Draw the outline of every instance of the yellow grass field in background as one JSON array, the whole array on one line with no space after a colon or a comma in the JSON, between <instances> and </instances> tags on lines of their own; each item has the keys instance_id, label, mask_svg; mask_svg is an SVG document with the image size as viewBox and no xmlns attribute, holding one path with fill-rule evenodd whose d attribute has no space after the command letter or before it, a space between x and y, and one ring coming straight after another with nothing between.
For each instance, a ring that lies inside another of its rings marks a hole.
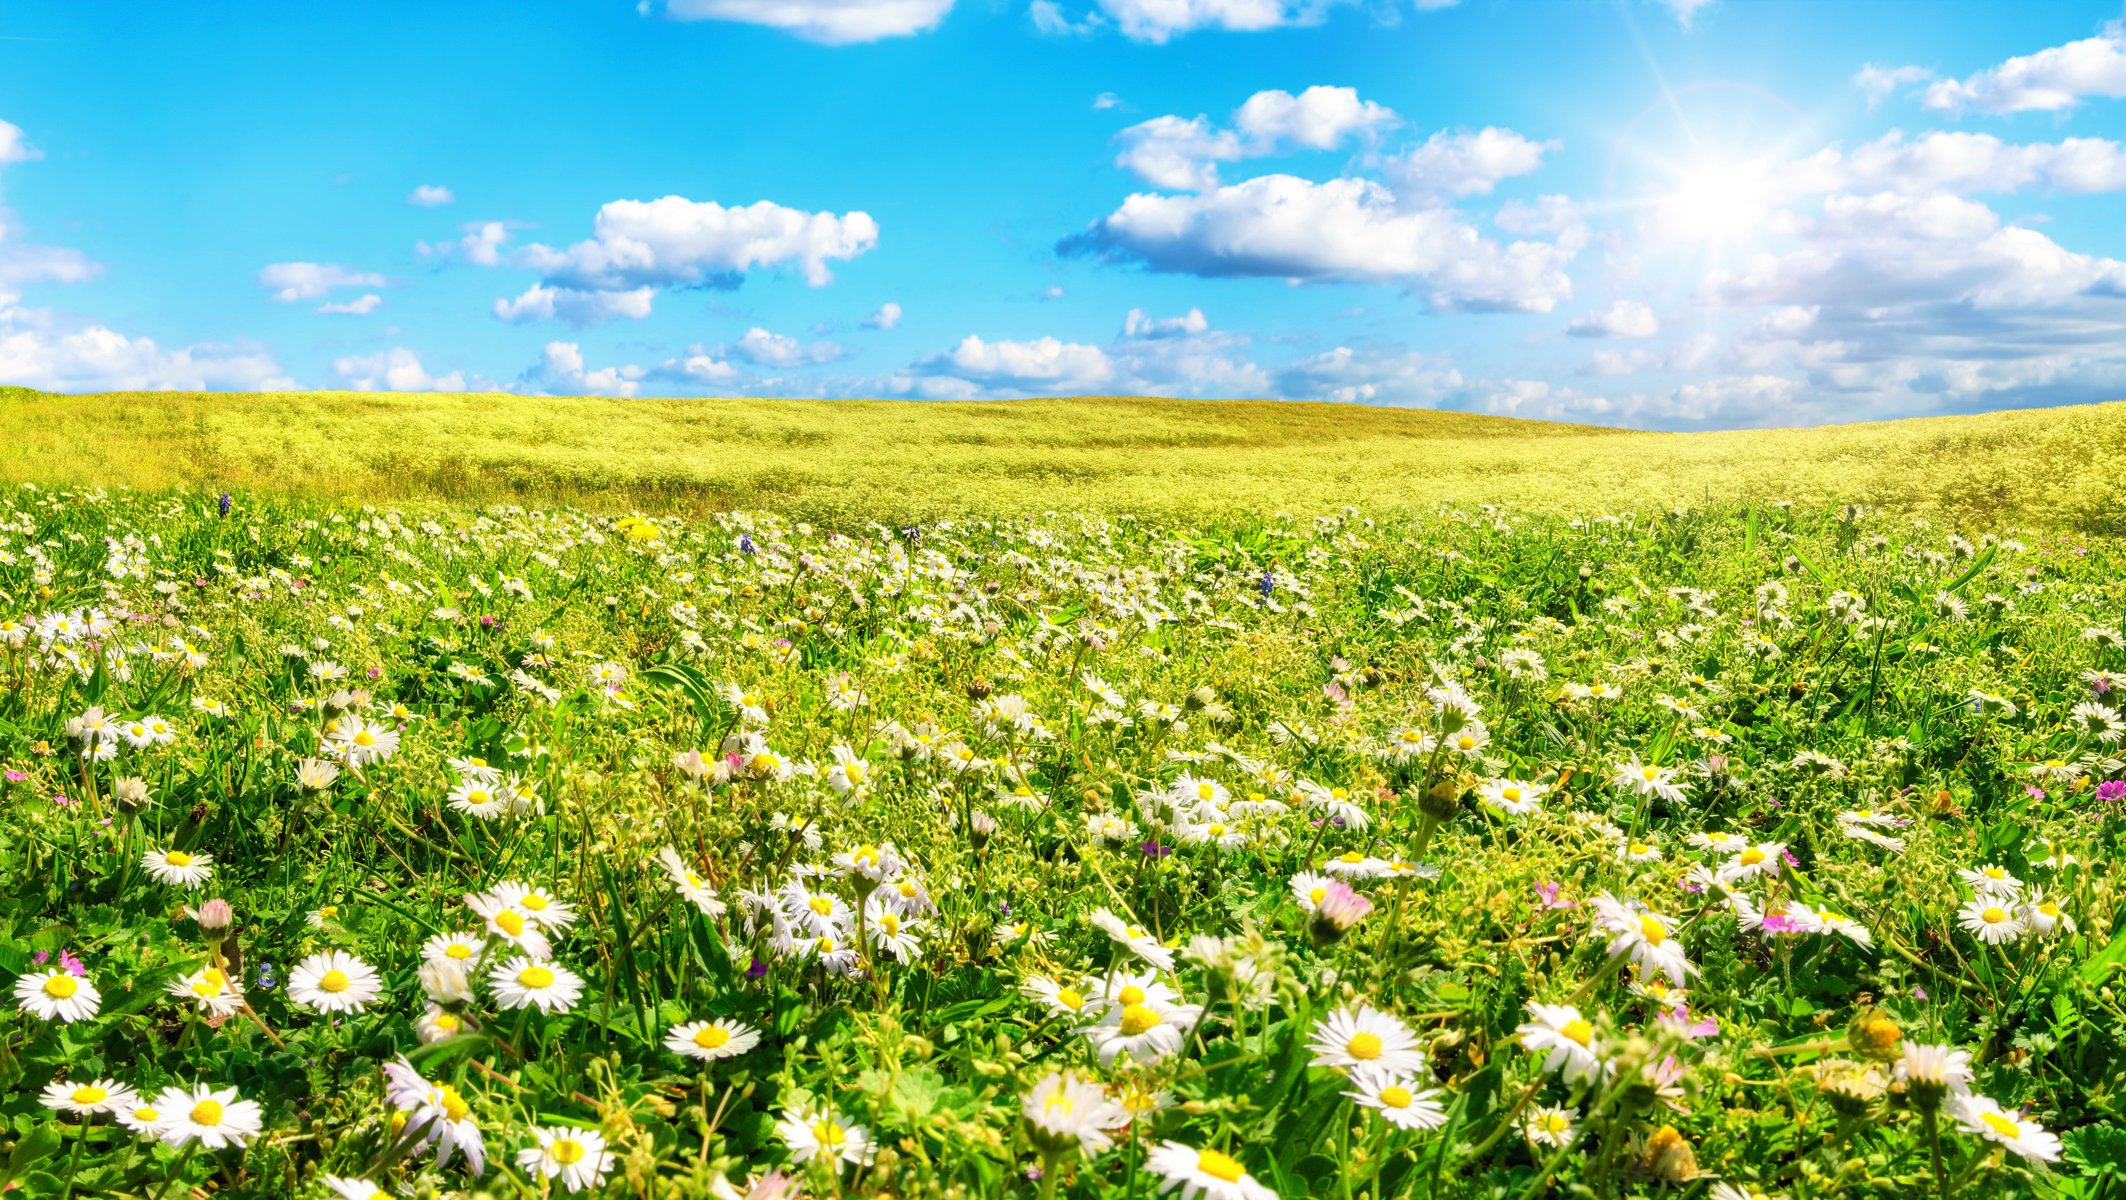
<instances>
[{"instance_id":1,"label":"yellow grass field in background","mask_svg":"<svg viewBox=\"0 0 2126 1200\"><path fill-rule=\"evenodd\" d=\"M1676 434L1638 432L1460 414L1318 403L1181 400L1104 397L965 403L842 400L533 398L506 394L286 393L136 393L72 396L0 388L0 479L13 483L248 491L362 501L499 501L661 511L762 508L828 521L901 521L1084 508L1192 520L1239 512L1316 513L1349 504L1387 513L1485 502L1570 514L1742 501L1851 502L1920 514L2118 533L2126 524L2126 403L1792 430Z\"/></svg>"}]
</instances>

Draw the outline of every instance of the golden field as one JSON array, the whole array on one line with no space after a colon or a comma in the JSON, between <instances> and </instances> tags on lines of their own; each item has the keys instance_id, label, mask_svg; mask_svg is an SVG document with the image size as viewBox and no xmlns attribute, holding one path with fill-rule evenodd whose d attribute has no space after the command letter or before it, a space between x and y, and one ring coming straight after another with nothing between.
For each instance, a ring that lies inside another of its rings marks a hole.
<instances>
[{"instance_id":1,"label":"golden field","mask_svg":"<svg viewBox=\"0 0 2126 1200\"><path fill-rule=\"evenodd\" d=\"M70 396L0 388L0 480L46 484L273 492L329 499L489 501L682 511L753 507L830 520L896 520L1084 508L1188 519L1237 512L1316 513L1348 503L1383 512L1485 503L1572 514L1739 501L1855 502L1916 514L2008 520L2095 532L2117 531L2126 517L2126 403L1777 431L1650 433L1450 413L1297 402L1205 401L1104 397L965 403L842 400L529 398L505 394L288 393L134 393Z\"/></svg>"}]
</instances>

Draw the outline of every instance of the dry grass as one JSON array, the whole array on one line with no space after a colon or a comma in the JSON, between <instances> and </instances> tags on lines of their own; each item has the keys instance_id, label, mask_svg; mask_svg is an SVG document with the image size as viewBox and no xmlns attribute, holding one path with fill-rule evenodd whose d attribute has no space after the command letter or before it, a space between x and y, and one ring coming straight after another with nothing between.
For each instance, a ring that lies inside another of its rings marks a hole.
<instances>
[{"instance_id":1,"label":"dry grass","mask_svg":"<svg viewBox=\"0 0 2126 1200\"><path fill-rule=\"evenodd\" d=\"M246 491L387 502L426 499L671 510L756 507L830 520L899 520L1084 508L1193 519L1237 512L1316 512L1349 503L1388 512L1484 502L1571 513L1746 500L1868 504L1921 514L2018 521L2113 533L2126 521L2126 403L1797 430L1693 434L1643 433L1458 414L1305 403L1096 398L948 404L877 401L531 399L512 395L341 393L131 393L74 397L0 388L0 480Z\"/></svg>"}]
</instances>

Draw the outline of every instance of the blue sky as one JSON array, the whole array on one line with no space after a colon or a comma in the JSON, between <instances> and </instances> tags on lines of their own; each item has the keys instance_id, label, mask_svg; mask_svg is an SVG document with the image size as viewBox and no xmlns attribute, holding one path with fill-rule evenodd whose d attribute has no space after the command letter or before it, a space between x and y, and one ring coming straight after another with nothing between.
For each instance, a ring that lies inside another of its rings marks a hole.
<instances>
[{"instance_id":1,"label":"blue sky","mask_svg":"<svg viewBox=\"0 0 2126 1200\"><path fill-rule=\"evenodd\" d=\"M2126 31L2118 4L1814 3L1800 0L684 0L346 5L13 3L0 17L0 381L68 391L134 388L476 389L617 394L965 397L1111 393L1323 399L1670 428L1798 424L2126 398Z\"/></svg>"}]
</instances>

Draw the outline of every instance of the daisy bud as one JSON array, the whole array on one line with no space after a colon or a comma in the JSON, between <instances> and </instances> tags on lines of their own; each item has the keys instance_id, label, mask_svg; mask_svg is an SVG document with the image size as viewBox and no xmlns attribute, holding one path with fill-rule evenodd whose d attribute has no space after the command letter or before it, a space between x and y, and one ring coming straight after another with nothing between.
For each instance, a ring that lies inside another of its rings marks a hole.
<instances>
[{"instance_id":1,"label":"daisy bud","mask_svg":"<svg viewBox=\"0 0 2126 1200\"><path fill-rule=\"evenodd\" d=\"M1681 1184L1696 1178L1699 1172L1693 1149L1687 1140L1671 1125L1663 1125L1648 1138L1641 1156L1640 1166L1645 1172L1666 1183Z\"/></svg>"},{"instance_id":2,"label":"daisy bud","mask_svg":"<svg viewBox=\"0 0 2126 1200\"><path fill-rule=\"evenodd\" d=\"M1899 1058L1902 1051L1902 1031L1895 1021L1880 1009L1869 1008L1856 1015L1847 1030L1848 1040L1854 1052L1865 1058L1881 1061L1893 1061Z\"/></svg>"},{"instance_id":3,"label":"daisy bud","mask_svg":"<svg viewBox=\"0 0 2126 1200\"><path fill-rule=\"evenodd\" d=\"M982 810L976 810L970 815L969 822L970 841L976 849L984 848L997 832L997 823L994 817Z\"/></svg>"},{"instance_id":4,"label":"daisy bud","mask_svg":"<svg viewBox=\"0 0 2126 1200\"><path fill-rule=\"evenodd\" d=\"M1435 821L1450 821L1459 810L1461 788L1458 780L1452 777L1440 779L1421 794L1418 807L1422 815Z\"/></svg>"},{"instance_id":5,"label":"daisy bud","mask_svg":"<svg viewBox=\"0 0 2126 1200\"><path fill-rule=\"evenodd\" d=\"M226 935L233 922L233 909L226 900L217 898L203 902L193 913L197 925L210 943L219 943Z\"/></svg>"},{"instance_id":6,"label":"daisy bud","mask_svg":"<svg viewBox=\"0 0 2126 1200\"><path fill-rule=\"evenodd\" d=\"M423 963L418 973L419 982L425 994L438 1005L447 1008L460 1008L472 1000L471 986L464 969L454 960L438 959Z\"/></svg>"},{"instance_id":7,"label":"daisy bud","mask_svg":"<svg viewBox=\"0 0 2126 1200\"><path fill-rule=\"evenodd\" d=\"M1317 903L1310 928L1311 938L1317 947L1325 947L1334 943L1369 914L1373 907L1372 902L1339 880L1327 884L1322 900Z\"/></svg>"},{"instance_id":8,"label":"daisy bud","mask_svg":"<svg viewBox=\"0 0 2126 1200\"><path fill-rule=\"evenodd\" d=\"M131 776L117 779L113 787L114 802L122 813L136 814L144 810L150 803L149 787L145 780Z\"/></svg>"}]
</instances>

